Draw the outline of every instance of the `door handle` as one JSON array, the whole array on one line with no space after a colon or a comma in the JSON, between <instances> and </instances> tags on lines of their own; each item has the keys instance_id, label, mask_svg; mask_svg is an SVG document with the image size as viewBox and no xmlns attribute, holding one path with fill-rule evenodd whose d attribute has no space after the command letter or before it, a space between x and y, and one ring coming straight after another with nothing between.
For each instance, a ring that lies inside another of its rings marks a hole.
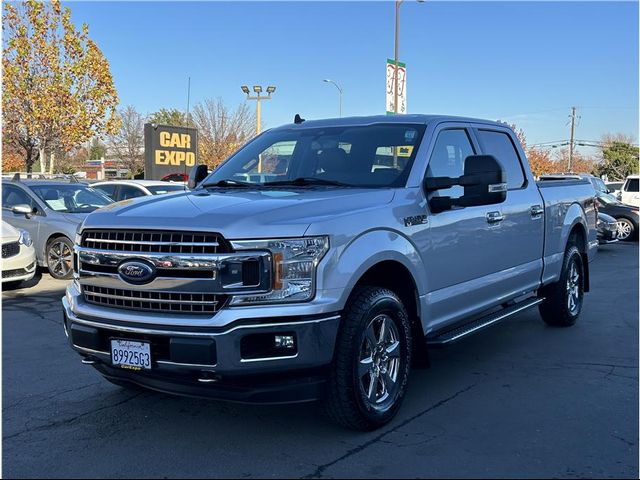
<instances>
[{"instance_id":1,"label":"door handle","mask_svg":"<svg viewBox=\"0 0 640 480\"><path fill-rule=\"evenodd\" d=\"M504 217L501 212L497 211L491 211L493 212L488 212L486 215L486 219L488 223L493 224L498 223L504 220Z\"/></svg>"},{"instance_id":2,"label":"door handle","mask_svg":"<svg viewBox=\"0 0 640 480\"><path fill-rule=\"evenodd\" d=\"M544 213L544 208L540 205L533 205L530 209L530 213L532 218L535 219L540 218Z\"/></svg>"}]
</instances>

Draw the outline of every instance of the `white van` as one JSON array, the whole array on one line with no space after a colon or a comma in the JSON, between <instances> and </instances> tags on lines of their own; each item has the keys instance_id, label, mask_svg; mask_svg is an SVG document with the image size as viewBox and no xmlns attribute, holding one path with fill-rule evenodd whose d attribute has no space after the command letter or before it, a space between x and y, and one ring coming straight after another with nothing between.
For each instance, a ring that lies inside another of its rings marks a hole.
<instances>
[{"instance_id":1,"label":"white van","mask_svg":"<svg viewBox=\"0 0 640 480\"><path fill-rule=\"evenodd\" d=\"M629 205L640 207L640 196L639 189L640 179L640 175L631 175L627 177L627 178L618 195L619 200L623 203Z\"/></svg>"}]
</instances>

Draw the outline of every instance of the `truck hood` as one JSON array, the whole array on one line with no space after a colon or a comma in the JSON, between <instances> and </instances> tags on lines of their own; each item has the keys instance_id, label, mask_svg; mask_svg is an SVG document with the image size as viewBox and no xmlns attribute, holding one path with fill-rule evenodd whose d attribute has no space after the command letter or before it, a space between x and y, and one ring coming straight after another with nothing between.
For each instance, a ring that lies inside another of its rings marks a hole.
<instances>
[{"instance_id":1,"label":"truck hood","mask_svg":"<svg viewBox=\"0 0 640 480\"><path fill-rule=\"evenodd\" d=\"M201 190L167 196L149 196L118 202L102 208L88 215L84 223L84 228L121 228L205 231L215 231L230 239L294 237L303 235L311 223L335 217L355 214L360 211L379 207L389 203L393 199L394 189L319 188L303 189L287 189L275 188L262 190L222 189Z\"/></svg>"}]
</instances>

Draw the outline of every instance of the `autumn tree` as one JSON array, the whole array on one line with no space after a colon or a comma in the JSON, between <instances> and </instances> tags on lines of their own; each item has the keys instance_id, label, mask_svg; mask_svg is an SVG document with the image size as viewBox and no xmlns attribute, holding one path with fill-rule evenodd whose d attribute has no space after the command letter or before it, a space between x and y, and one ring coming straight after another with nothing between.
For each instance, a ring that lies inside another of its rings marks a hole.
<instances>
[{"instance_id":1,"label":"autumn tree","mask_svg":"<svg viewBox=\"0 0 640 480\"><path fill-rule=\"evenodd\" d=\"M595 167L598 175L606 175L608 178L621 180L626 178L629 175L639 173L640 168L639 164L640 158L638 146L634 145L634 140L630 137L621 134L613 135L604 135L602 142L602 151L603 161Z\"/></svg>"},{"instance_id":2,"label":"autumn tree","mask_svg":"<svg viewBox=\"0 0 640 480\"><path fill-rule=\"evenodd\" d=\"M20 4L4 3L3 22L4 33L3 64L3 140L18 146L23 150L27 172L32 170L35 160L39 156L41 172L45 170L45 155L48 151L51 156L50 170L52 170L55 151L68 151L95 135L114 132L117 127L115 112L118 100L107 60L94 42L90 39L87 25L83 24L79 30L72 24L70 8L62 9L58 0L47 2L29 0Z\"/></svg>"},{"instance_id":3,"label":"autumn tree","mask_svg":"<svg viewBox=\"0 0 640 480\"><path fill-rule=\"evenodd\" d=\"M553 160L549 152L545 150L534 147L531 147L527 145L526 137L524 131L516 126L515 124L511 124L510 126L517 136L527 156L528 161L533 174L535 177L539 177L540 175L552 173L558 169L557 165Z\"/></svg>"},{"instance_id":4,"label":"autumn tree","mask_svg":"<svg viewBox=\"0 0 640 480\"><path fill-rule=\"evenodd\" d=\"M208 99L195 106L193 113L193 123L198 129L198 146L200 162L206 163L209 167L214 168L255 135L255 116L246 104L242 104L235 110L229 109L220 98L216 99Z\"/></svg>"},{"instance_id":5,"label":"autumn tree","mask_svg":"<svg viewBox=\"0 0 640 480\"><path fill-rule=\"evenodd\" d=\"M574 149L570 163L569 160L570 152L568 148L563 148L556 152L555 159L557 166L556 172L562 172L581 173L592 174L596 169L596 162L594 158L581 154Z\"/></svg>"},{"instance_id":6,"label":"autumn tree","mask_svg":"<svg viewBox=\"0 0 640 480\"><path fill-rule=\"evenodd\" d=\"M163 108L153 113L149 117L148 121L159 125L182 126L191 126L193 121L187 122L187 115L183 112L177 109L167 109Z\"/></svg>"},{"instance_id":7,"label":"autumn tree","mask_svg":"<svg viewBox=\"0 0 640 480\"><path fill-rule=\"evenodd\" d=\"M111 155L116 157L120 164L129 170L132 178L137 174L143 171L144 167L144 129L145 117L130 105L118 112L118 119L120 126L118 130L115 134L108 137L107 144Z\"/></svg>"}]
</instances>

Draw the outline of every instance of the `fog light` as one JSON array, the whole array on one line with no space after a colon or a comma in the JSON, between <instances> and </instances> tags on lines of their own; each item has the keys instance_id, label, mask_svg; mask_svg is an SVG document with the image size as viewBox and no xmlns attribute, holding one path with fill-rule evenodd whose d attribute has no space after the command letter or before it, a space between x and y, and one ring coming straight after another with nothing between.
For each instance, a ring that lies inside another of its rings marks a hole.
<instances>
[{"instance_id":1,"label":"fog light","mask_svg":"<svg viewBox=\"0 0 640 480\"><path fill-rule=\"evenodd\" d=\"M295 348L294 337L291 335L275 335L275 341L274 346L277 348L282 348L291 349Z\"/></svg>"}]
</instances>

